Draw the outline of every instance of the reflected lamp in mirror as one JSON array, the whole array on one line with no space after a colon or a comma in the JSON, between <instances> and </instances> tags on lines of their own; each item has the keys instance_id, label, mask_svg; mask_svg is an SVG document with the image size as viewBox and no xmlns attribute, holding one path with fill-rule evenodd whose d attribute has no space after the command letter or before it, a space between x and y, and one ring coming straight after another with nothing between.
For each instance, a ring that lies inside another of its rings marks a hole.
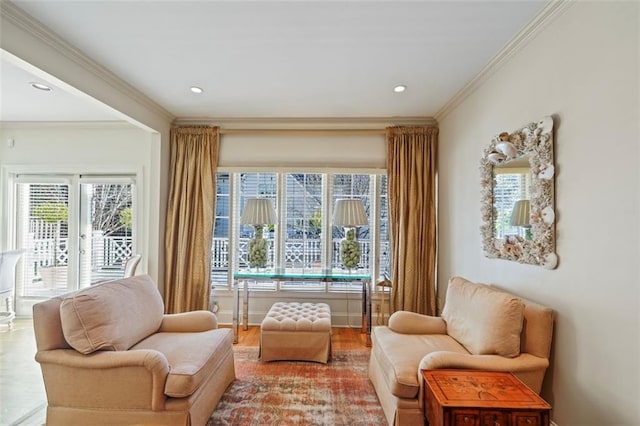
<instances>
[{"instance_id":1,"label":"reflected lamp in mirror","mask_svg":"<svg viewBox=\"0 0 640 426\"><path fill-rule=\"evenodd\" d=\"M269 255L267 242L263 237L263 230L265 225L277 224L277 216L272 203L270 199L262 198L251 198L246 200L243 212L241 218L241 224L246 224L251 225L255 228L254 238L249 241L248 246L248 263L250 267L261 268L266 266Z\"/></svg>"},{"instance_id":2,"label":"reflected lamp in mirror","mask_svg":"<svg viewBox=\"0 0 640 426\"><path fill-rule=\"evenodd\" d=\"M513 226L524 228L525 236L525 240L531 240L530 208L530 200L519 200L515 202L510 219L510 225Z\"/></svg>"},{"instance_id":3,"label":"reflected lamp in mirror","mask_svg":"<svg viewBox=\"0 0 640 426\"><path fill-rule=\"evenodd\" d=\"M515 261L520 263L538 265L550 269L556 268L558 260L555 250L555 187L554 142L553 133L554 121L550 115L536 122L532 122L511 132L504 131L493 137L490 144L485 148L481 163L481 209L482 223L481 230L484 253L487 257ZM507 235L511 226L518 226L525 235Z\"/></svg>"},{"instance_id":4,"label":"reflected lamp in mirror","mask_svg":"<svg viewBox=\"0 0 640 426\"><path fill-rule=\"evenodd\" d=\"M358 199L338 199L335 204L333 218L332 222L334 226L340 226L344 227L345 237L341 242L340 247L340 259L343 267L349 270L356 268L359 263L361 251L360 246L357 240L357 226L364 226L368 225L368 220L363 202Z\"/></svg>"}]
</instances>

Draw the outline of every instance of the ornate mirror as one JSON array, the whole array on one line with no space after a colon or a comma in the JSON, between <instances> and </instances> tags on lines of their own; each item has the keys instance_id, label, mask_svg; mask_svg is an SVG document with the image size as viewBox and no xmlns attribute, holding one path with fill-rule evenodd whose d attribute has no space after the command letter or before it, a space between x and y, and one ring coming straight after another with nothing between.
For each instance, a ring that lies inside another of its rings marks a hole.
<instances>
[{"instance_id":1,"label":"ornate mirror","mask_svg":"<svg viewBox=\"0 0 640 426\"><path fill-rule=\"evenodd\" d=\"M481 172L482 198L481 202L482 224L481 228L484 250L487 257L505 259L552 269L556 267L558 260L555 250L555 222L554 189L555 172L553 150L553 119L549 116L511 132L503 132L493 138L489 146L485 148L481 164Z\"/></svg>"}]
</instances>

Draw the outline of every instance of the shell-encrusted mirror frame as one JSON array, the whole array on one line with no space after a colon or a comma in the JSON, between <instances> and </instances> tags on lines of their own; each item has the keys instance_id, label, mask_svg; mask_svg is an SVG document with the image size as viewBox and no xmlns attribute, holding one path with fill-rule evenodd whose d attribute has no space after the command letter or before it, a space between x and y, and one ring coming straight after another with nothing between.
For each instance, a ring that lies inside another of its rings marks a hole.
<instances>
[{"instance_id":1,"label":"shell-encrusted mirror frame","mask_svg":"<svg viewBox=\"0 0 640 426\"><path fill-rule=\"evenodd\" d=\"M553 118L548 116L512 132L503 132L493 138L491 142L484 150L484 154L481 160L481 210L482 218L481 233L485 255L490 258L505 259L527 264L539 265L551 270L557 266L558 258L555 252L555 219L554 190L555 174L553 144ZM511 236L501 239L494 237L494 219L496 215L493 200L493 190L496 183L493 166L523 156L528 156L531 174L530 216L532 239L527 240L519 236Z\"/></svg>"}]
</instances>

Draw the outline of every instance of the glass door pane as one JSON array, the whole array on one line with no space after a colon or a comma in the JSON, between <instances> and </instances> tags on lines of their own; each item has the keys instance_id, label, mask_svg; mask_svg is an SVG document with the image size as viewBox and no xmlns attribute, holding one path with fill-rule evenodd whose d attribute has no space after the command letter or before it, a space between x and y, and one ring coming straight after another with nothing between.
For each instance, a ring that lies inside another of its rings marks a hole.
<instances>
[{"instance_id":1,"label":"glass door pane","mask_svg":"<svg viewBox=\"0 0 640 426\"><path fill-rule=\"evenodd\" d=\"M79 263L80 270L79 277L79 287L85 287L98 282L122 278L124 273L124 262L134 254L133 235L133 183L84 183L80 184Z\"/></svg>"},{"instance_id":2,"label":"glass door pane","mask_svg":"<svg viewBox=\"0 0 640 426\"><path fill-rule=\"evenodd\" d=\"M70 290L69 283L69 185L54 183L17 183L17 219L16 224L17 246L26 250L21 263L21 267L17 271L17 298L47 298L64 293Z\"/></svg>"}]
</instances>

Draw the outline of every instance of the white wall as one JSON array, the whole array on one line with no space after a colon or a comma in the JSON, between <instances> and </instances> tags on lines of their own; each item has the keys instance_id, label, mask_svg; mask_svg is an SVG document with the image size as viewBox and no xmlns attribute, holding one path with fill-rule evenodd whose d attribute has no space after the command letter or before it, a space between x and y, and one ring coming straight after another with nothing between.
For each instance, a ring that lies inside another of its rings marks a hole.
<instances>
[{"instance_id":1,"label":"white wall","mask_svg":"<svg viewBox=\"0 0 640 426\"><path fill-rule=\"evenodd\" d=\"M442 294L449 276L460 275L479 282L492 283L549 306L557 311L552 362L542 395L554 406L552 418L559 426L580 425L640 425L640 235L638 223L640 218L639 129L639 2L575 2L458 106L440 120L439 283ZM556 192L558 269L552 270L484 257L481 249L479 161L483 149L497 133L512 130L551 113L556 119L555 148L557 168Z\"/></svg>"}]
</instances>

